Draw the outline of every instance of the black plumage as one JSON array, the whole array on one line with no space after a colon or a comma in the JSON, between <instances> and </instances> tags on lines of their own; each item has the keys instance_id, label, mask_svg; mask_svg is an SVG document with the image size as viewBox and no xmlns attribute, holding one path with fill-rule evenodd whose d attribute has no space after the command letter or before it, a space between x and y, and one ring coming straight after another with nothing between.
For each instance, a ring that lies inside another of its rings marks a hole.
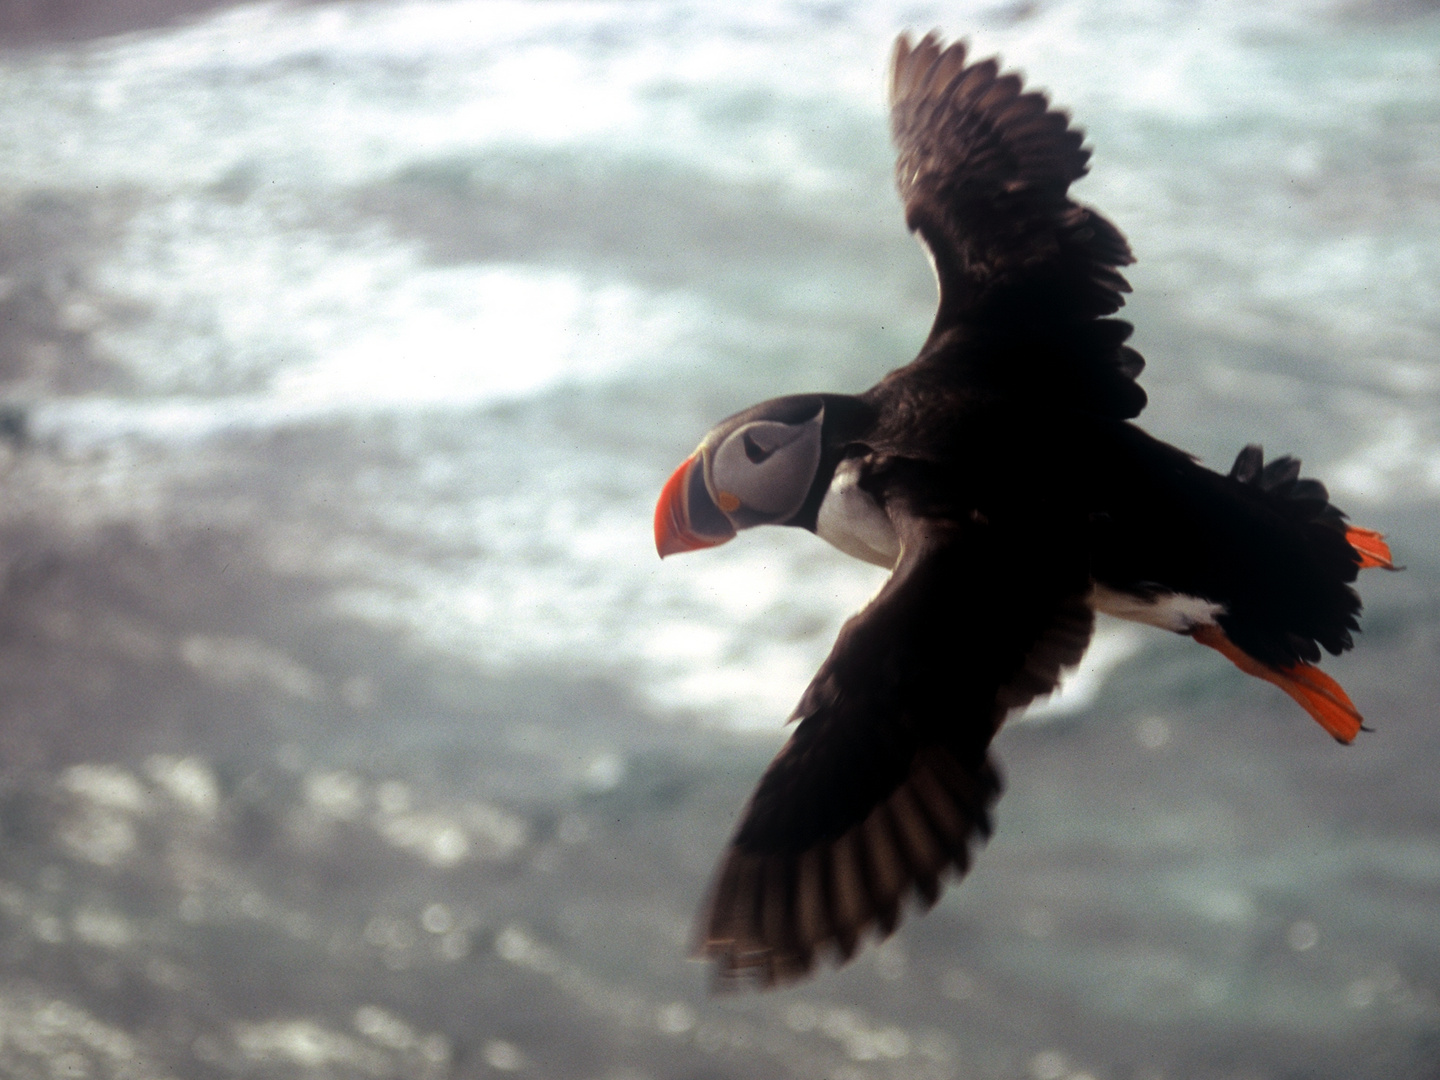
<instances>
[{"instance_id":1,"label":"black plumage","mask_svg":"<svg viewBox=\"0 0 1440 1080\"><path fill-rule=\"evenodd\" d=\"M935 323L917 358L861 395L798 395L758 405L718 425L666 486L655 524L661 554L719 544L753 523L794 524L894 570L874 601L847 623L792 715L799 726L758 785L717 873L699 930L699 952L716 960L721 981L783 982L802 975L825 953L848 959L867 931L892 932L908 899L932 905L947 873L964 874L1002 786L988 746L1008 712L1052 691L1088 645L1097 609L1187 633L1291 694L1336 737L1348 742L1361 723L1352 703L1312 662L1351 647L1361 603L1351 584L1361 566L1390 565L1380 534L1350 527L1317 481L1299 478L1299 461L1246 447L1223 476L1130 424L1146 403L1129 324L1110 317L1123 304L1130 247L1110 221L1069 199L1068 186L1086 172L1089 154L1067 117L989 60L968 64L963 44L943 48L932 34L913 47L903 35L895 46L890 89L897 181L907 219L934 259L940 294ZM765 462L788 446L803 447L814 475L780 518L746 505L748 485L768 499ZM737 438L755 473L724 447Z\"/></svg>"}]
</instances>

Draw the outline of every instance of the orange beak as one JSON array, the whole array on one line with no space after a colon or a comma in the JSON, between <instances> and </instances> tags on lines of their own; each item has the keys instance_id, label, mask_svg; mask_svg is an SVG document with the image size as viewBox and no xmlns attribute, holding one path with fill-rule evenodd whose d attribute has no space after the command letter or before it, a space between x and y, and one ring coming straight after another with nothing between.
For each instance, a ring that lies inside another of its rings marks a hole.
<instances>
[{"instance_id":1,"label":"orange beak","mask_svg":"<svg viewBox=\"0 0 1440 1080\"><path fill-rule=\"evenodd\" d=\"M664 485L656 507L654 525L656 548L661 558L677 553L718 546L735 536L735 528L714 503L705 487L700 456L698 452L681 464Z\"/></svg>"}]
</instances>

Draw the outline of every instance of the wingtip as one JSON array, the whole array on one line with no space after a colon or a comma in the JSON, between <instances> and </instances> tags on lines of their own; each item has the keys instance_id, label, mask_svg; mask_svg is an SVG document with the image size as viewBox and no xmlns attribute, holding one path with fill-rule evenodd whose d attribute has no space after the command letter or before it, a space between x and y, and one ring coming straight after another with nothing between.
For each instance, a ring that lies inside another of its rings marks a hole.
<instances>
[{"instance_id":1,"label":"wingtip","mask_svg":"<svg viewBox=\"0 0 1440 1080\"><path fill-rule=\"evenodd\" d=\"M692 961L707 963L710 967L709 992L715 996L737 994L748 990L763 991L794 984L813 972L819 959L813 950L800 950L790 954L768 947L741 950L738 942L731 940L714 940L699 944L690 957Z\"/></svg>"},{"instance_id":2,"label":"wingtip","mask_svg":"<svg viewBox=\"0 0 1440 1080\"><path fill-rule=\"evenodd\" d=\"M908 31L902 31L896 38L892 47L888 68L887 91L888 104L892 107L899 97L899 88L905 62L911 51L910 37Z\"/></svg>"}]
</instances>

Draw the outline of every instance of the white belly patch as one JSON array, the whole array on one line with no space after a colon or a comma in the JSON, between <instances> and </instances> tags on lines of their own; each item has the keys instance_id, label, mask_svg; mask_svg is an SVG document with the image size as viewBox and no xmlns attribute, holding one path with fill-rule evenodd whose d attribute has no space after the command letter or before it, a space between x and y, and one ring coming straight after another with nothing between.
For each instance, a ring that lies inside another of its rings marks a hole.
<instances>
[{"instance_id":1,"label":"white belly patch","mask_svg":"<svg viewBox=\"0 0 1440 1080\"><path fill-rule=\"evenodd\" d=\"M1148 598L1111 589L1097 583L1092 588L1089 598L1090 605L1094 610L1120 618L1145 624L1178 633L1187 633L1201 626L1214 625L1217 617L1226 611L1225 605L1198 597L1177 593L1164 593Z\"/></svg>"},{"instance_id":2,"label":"white belly patch","mask_svg":"<svg viewBox=\"0 0 1440 1080\"><path fill-rule=\"evenodd\" d=\"M816 534L849 556L892 570L900 555L900 543L892 522L876 500L859 486L859 462L845 461L838 467L817 514ZM1188 633L1199 627L1211 625L1227 610L1223 604L1182 593L1161 593L1149 598L1113 589L1095 583L1087 600L1094 611L1178 633Z\"/></svg>"},{"instance_id":3,"label":"white belly patch","mask_svg":"<svg viewBox=\"0 0 1440 1080\"><path fill-rule=\"evenodd\" d=\"M853 460L842 462L835 474L818 511L816 531L821 538L848 555L887 569L893 568L900 553L899 539L888 516L871 495L859 487L859 464Z\"/></svg>"}]
</instances>

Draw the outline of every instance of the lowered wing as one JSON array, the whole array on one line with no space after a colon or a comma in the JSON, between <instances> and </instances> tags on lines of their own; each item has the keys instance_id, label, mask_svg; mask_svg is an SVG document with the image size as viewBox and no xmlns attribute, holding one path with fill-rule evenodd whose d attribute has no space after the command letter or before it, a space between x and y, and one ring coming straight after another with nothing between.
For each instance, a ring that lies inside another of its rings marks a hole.
<instances>
[{"instance_id":1,"label":"lowered wing","mask_svg":"<svg viewBox=\"0 0 1440 1080\"><path fill-rule=\"evenodd\" d=\"M800 724L760 782L716 874L700 929L697 951L716 960L721 984L751 981L766 985L798 979L826 952L847 960L867 930L892 931L910 894L928 907L938 898L944 874L968 870L971 844L991 831L988 813L1002 786L988 755L988 744L1008 711L1054 689L1062 669L1078 662L1090 638L1093 616L1084 599L1089 585L1085 567L1031 536L1006 536L988 525L938 523L891 510L903 547L891 579L869 605L846 624L794 713Z\"/></svg>"}]
</instances>

